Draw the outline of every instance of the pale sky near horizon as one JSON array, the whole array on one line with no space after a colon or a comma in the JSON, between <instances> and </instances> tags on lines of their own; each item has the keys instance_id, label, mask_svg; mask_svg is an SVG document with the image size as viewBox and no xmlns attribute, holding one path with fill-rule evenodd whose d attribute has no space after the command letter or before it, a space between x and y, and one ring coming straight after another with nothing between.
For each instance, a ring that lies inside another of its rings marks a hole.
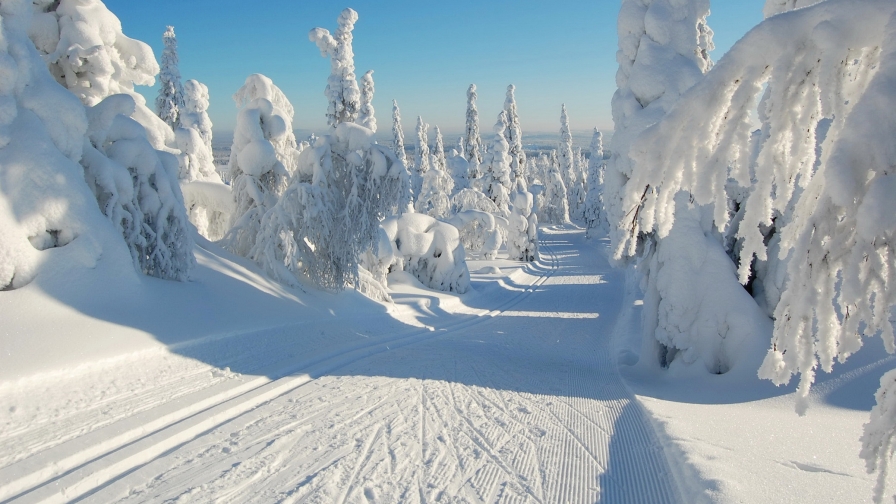
<instances>
[{"instance_id":1,"label":"pale sky near horizon","mask_svg":"<svg viewBox=\"0 0 896 504\"><path fill-rule=\"evenodd\" d=\"M374 69L376 117L381 130L391 130L391 102L397 99L407 140L411 139L418 114L448 135L463 131L468 84L477 84L481 131L490 132L503 105L507 84L514 84L523 132L550 132L558 129L561 104L567 105L573 130L613 129L609 103L615 88L618 0L556 0L552 1L456 0L449 2L409 2L390 0L355 0L345 5L329 2L272 0L251 3L240 0L104 0L108 8L120 18L125 35L148 43L159 60L163 46L161 38L167 24L175 26L182 79L196 79L209 86L211 103L209 113L216 132L232 131L237 111L231 97L251 73L263 73L285 92L296 110L295 129L326 130L324 90L330 66L307 36L311 28L322 27L334 32L339 12L348 5L360 14L353 33L356 75ZM715 0L709 22L717 48L711 56L717 61L732 44L762 19L763 0ZM147 97L151 109L158 87L137 89Z\"/></svg>"}]
</instances>

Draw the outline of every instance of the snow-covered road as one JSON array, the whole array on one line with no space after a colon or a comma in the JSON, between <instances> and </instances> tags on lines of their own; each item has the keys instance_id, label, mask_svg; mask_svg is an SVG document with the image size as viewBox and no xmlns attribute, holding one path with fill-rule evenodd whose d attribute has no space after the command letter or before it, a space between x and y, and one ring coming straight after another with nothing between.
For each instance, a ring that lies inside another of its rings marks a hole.
<instances>
[{"instance_id":1,"label":"snow-covered road","mask_svg":"<svg viewBox=\"0 0 896 504\"><path fill-rule=\"evenodd\" d=\"M544 229L541 265L525 269L507 262L511 275L498 274L485 263L471 263L476 293L459 297L439 295L408 285L393 295L403 317L423 325L322 352L314 358L290 346L295 327L265 331L257 339L239 338L240 343L203 342L204 350L233 354L215 362L231 362L231 368L211 371L204 361L164 352L147 353L129 376L129 362L114 362L114 387L97 383L93 393L63 397L55 414L29 410L6 422L0 441L0 501L27 502L164 502L208 501L231 502L676 502L678 496L667 462L646 416L618 375L611 340L618 313L623 312L622 273L613 270L577 228Z\"/></svg>"}]
</instances>

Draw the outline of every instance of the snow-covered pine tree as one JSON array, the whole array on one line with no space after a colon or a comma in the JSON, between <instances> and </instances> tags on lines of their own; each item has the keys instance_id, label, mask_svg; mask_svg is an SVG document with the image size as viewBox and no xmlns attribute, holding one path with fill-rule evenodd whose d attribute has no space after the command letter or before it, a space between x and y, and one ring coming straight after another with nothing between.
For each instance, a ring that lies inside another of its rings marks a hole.
<instances>
[{"instance_id":1,"label":"snow-covered pine tree","mask_svg":"<svg viewBox=\"0 0 896 504\"><path fill-rule=\"evenodd\" d=\"M567 192L566 186L560 171L560 165L557 152L556 150L552 150L544 168L544 182L543 205L540 209L541 212L539 220L545 223L554 224L561 224L569 222L569 210Z\"/></svg>"},{"instance_id":2,"label":"snow-covered pine tree","mask_svg":"<svg viewBox=\"0 0 896 504\"><path fill-rule=\"evenodd\" d=\"M416 211L424 213L437 218L448 218L451 209L450 197L454 189L454 181L447 169L447 163L444 152L443 139L439 127L435 126L436 143L431 158L430 169L423 173L421 191L417 199Z\"/></svg>"},{"instance_id":3,"label":"snow-covered pine tree","mask_svg":"<svg viewBox=\"0 0 896 504\"><path fill-rule=\"evenodd\" d=\"M295 171L286 189L275 205L265 213L249 256L280 282L295 285L307 279L320 288L339 290L351 285L368 292L383 292L382 288L364 282L377 282L369 275L361 276L361 257L378 244L380 221L388 214L407 206L403 189L408 187L408 170L389 148L376 144L374 131L358 122L356 109L353 116L351 93L345 94L345 90L358 89L353 72L354 64L351 49L351 29L358 13L346 8L340 17L340 27L335 38L322 28L313 29L308 37L331 59L332 72L328 80L330 133L316 139L299 153Z\"/></svg>"},{"instance_id":4,"label":"snow-covered pine tree","mask_svg":"<svg viewBox=\"0 0 896 504\"><path fill-rule=\"evenodd\" d=\"M559 170L566 188L569 214L569 218L577 218L581 213L581 206L584 201L584 195L580 189L580 181L577 175L568 115L565 104L562 104L561 115L560 140L557 151L559 164Z\"/></svg>"},{"instance_id":5,"label":"snow-covered pine tree","mask_svg":"<svg viewBox=\"0 0 896 504\"><path fill-rule=\"evenodd\" d=\"M161 58L161 66L159 76L159 91L156 101L156 114L174 130L180 125L179 115L184 106L184 94L179 67L179 59L177 49L177 41L173 26L167 26L163 36L164 47Z\"/></svg>"},{"instance_id":6,"label":"snow-covered pine tree","mask_svg":"<svg viewBox=\"0 0 896 504\"><path fill-rule=\"evenodd\" d=\"M392 116L393 120L392 126L393 138L392 149L396 156L403 164L407 165L407 158L405 150L404 135L401 120L400 110L396 100L393 100L393 112Z\"/></svg>"},{"instance_id":7,"label":"snow-covered pine tree","mask_svg":"<svg viewBox=\"0 0 896 504\"><path fill-rule=\"evenodd\" d=\"M474 186L479 181L475 180L482 176L480 166L483 160L483 154L482 141L480 136L479 119L478 110L476 106L477 94L475 84L471 84L468 89L467 94L467 104L464 143L464 150L469 166L469 179Z\"/></svg>"},{"instance_id":8,"label":"snow-covered pine tree","mask_svg":"<svg viewBox=\"0 0 896 504\"><path fill-rule=\"evenodd\" d=\"M584 220L585 214L585 205L587 196L588 180L588 162L584 155L583 150L579 147L573 147L573 164L575 176L575 183L573 187L574 196L573 198L578 204L574 212L571 208L571 217L578 221Z\"/></svg>"},{"instance_id":9,"label":"snow-covered pine tree","mask_svg":"<svg viewBox=\"0 0 896 504\"><path fill-rule=\"evenodd\" d=\"M586 236L593 236L595 231L607 232L607 225L605 213L603 210L602 193L604 170L605 164L603 159L604 153L601 132L595 127L590 147L590 157L588 161L587 191L584 209L584 219L586 226Z\"/></svg>"},{"instance_id":10,"label":"snow-covered pine tree","mask_svg":"<svg viewBox=\"0 0 896 504\"><path fill-rule=\"evenodd\" d=\"M511 180L509 148L505 136L505 131L507 127L506 113L502 109L494 128L495 135L487 154L482 179L482 192L488 196L496 205L501 213L505 215L509 212Z\"/></svg>"},{"instance_id":11,"label":"snow-covered pine tree","mask_svg":"<svg viewBox=\"0 0 896 504\"><path fill-rule=\"evenodd\" d=\"M128 247L136 269L146 274L166 279L186 280L195 263L182 194L178 182L178 163L176 157L167 152L175 145L174 131L146 107L145 97L133 90L135 85L151 85L160 69L148 44L129 38L122 33L120 20L98 0L64 1L38 0L32 3L34 19L29 28L29 35L53 76L87 106L89 140L80 159L87 181L104 213L121 233Z\"/></svg>"},{"instance_id":12,"label":"snow-covered pine tree","mask_svg":"<svg viewBox=\"0 0 896 504\"><path fill-rule=\"evenodd\" d=\"M432 159L431 166L434 168L443 172L447 172L447 165L443 138L439 127L434 125L435 142L432 154Z\"/></svg>"},{"instance_id":13,"label":"snow-covered pine tree","mask_svg":"<svg viewBox=\"0 0 896 504\"><path fill-rule=\"evenodd\" d=\"M213 137L212 128L212 123L208 115L207 110L209 106L209 96L207 86L198 81L190 79L183 83L184 108L180 110L179 118L181 127L195 129L202 139L207 149L211 154Z\"/></svg>"},{"instance_id":14,"label":"snow-covered pine tree","mask_svg":"<svg viewBox=\"0 0 896 504\"><path fill-rule=\"evenodd\" d=\"M429 125L423 122L422 117L418 116L416 128L415 161L411 179L412 181L413 193L415 201L419 200L424 176L426 172L430 169L431 158L430 151L428 144L428 131Z\"/></svg>"},{"instance_id":15,"label":"snow-covered pine tree","mask_svg":"<svg viewBox=\"0 0 896 504\"><path fill-rule=\"evenodd\" d=\"M354 25L358 18L357 12L350 8L346 8L341 13L337 21L339 26L334 34L323 28L315 28L309 34L309 39L317 45L323 57L329 57L331 64L331 71L325 91L329 104L326 116L328 124L333 127L340 123L346 122L353 123L358 116L361 105L361 93L356 80L352 46Z\"/></svg>"},{"instance_id":16,"label":"snow-covered pine tree","mask_svg":"<svg viewBox=\"0 0 896 504\"><path fill-rule=\"evenodd\" d=\"M274 206L286 187L290 174L287 163L295 167L298 154L293 136L291 148L289 138L292 133L293 108L280 89L266 75L254 74L249 76L233 98L240 110L237 117L228 170L232 183L235 206L232 218L233 224L224 239L225 246L236 254L248 257L254 246L260 231L264 215Z\"/></svg>"},{"instance_id":17,"label":"snow-covered pine tree","mask_svg":"<svg viewBox=\"0 0 896 504\"><path fill-rule=\"evenodd\" d=\"M511 211L508 217L507 248L509 259L530 262L535 261L538 257L538 245L537 230L538 220L533 208L534 201L532 193L526 190L520 180L516 185L516 189L511 195Z\"/></svg>"},{"instance_id":18,"label":"snow-covered pine tree","mask_svg":"<svg viewBox=\"0 0 896 504\"><path fill-rule=\"evenodd\" d=\"M514 92L516 87L512 84L508 86L504 106L504 110L507 115L508 128L505 131L505 138L509 146L509 154L511 161L511 181L515 184L518 179L524 183L524 189L528 186L525 175L526 157L522 143L522 134Z\"/></svg>"},{"instance_id":19,"label":"snow-covered pine tree","mask_svg":"<svg viewBox=\"0 0 896 504\"><path fill-rule=\"evenodd\" d=\"M377 128L374 108L372 103L374 92L373 70L368 70L362 77L361 81L360 100L360 107L358 123L376 133Z\"/></svg>"},{"instance_id":20,"label":"snow-covered pine tree","mask_svg":"<svg viewBox=\"0 0 896 504\"><path fill-rule=\"evenodd\" d=\"M469 180L469 163L466 158L464 150L464 144L463 137L459 137L456 147L452 149L450 153L446 158L447 170L454 180L454 193L470 187Z\"/></svg>"}]
</instances>

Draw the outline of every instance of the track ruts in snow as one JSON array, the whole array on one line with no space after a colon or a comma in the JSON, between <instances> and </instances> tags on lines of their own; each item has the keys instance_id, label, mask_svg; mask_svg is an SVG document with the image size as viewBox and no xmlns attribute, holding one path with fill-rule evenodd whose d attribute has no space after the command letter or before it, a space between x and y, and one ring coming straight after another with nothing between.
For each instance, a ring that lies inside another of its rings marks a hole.
<instances>
[{"instance_id":1,"label":"track ruts in snow","mask_svg":"<svg viewBox=\"0 0 896 504\"><path fill-rule=\"evenodd\" d=\"M544 230L542 243L551 267L521 292L508 291L486 301L499 305L480 316L436 321L434 331L417 330L339 353L262 383L177 420L69 469L59 476L37 481L14 499L18 502L78 500L86 502L183 502L188 500L230 502L608 502L677 502L677 495L665 458L644 415L618 376L608 339L621 295L599 290L618 288L621 282L598 284L596 278L615 274L582 237L581 230L563 227Z\"/></svg>"}]
</instances>

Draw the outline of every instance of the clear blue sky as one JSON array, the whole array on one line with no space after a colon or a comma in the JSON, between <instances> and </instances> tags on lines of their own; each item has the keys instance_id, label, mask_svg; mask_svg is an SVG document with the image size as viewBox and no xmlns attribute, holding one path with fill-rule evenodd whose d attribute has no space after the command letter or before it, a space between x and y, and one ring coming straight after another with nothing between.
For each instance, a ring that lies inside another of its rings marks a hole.
<instances>
[{"instance_id":1,"label":"clear blue sky","mask_svg":"<svg viewBox=\"0 0 896 504\"><path fill-rule=\"evenodd\" d=\"M326 103L323 93L330 65L306 35L314 26L334 31L339 12L348 5L360 14L353 33L357 76L373 68L376 90L374 104L380 129L391 128L391 100L399 101L406 135L411 134L418 114L431 125L439 125L444 134L458 133L463 129L468 84L476 83L482 131L490 131L503 105L507 84L515 84L523 132L550 132L558 129L561 103L567 104L573 130L613 129L609 103L615 88L616 21L620 0L455 0L448 2L377 0L353 0L346 4L298 0L268 0L250 3L243 0L104 0L107 7L121 19L125 35L149 43L159 59L162 49L161 37L166 25L174 25L179 45L180 69L183 79L196 79L209 86L211 101L209 113L217 131L231 131L237 113L231 97L250 73L264 73L284 91L296 109L295 128L324 131ZM715 0L709 20L718 49L712 55L717 60L739 38L762 19L763 0ZM156 88L139 88L148 99L155 99Z\"/></svg>"}]
</instances>

